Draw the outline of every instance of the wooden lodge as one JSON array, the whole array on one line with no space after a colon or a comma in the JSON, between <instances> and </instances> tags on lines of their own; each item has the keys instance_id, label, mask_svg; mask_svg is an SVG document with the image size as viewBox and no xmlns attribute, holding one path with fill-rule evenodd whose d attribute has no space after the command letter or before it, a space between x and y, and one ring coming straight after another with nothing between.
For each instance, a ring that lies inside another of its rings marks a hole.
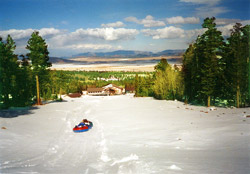
<instances>
[{"instance_id":1,"label":"wooden lodge","mask_svg":"<svg viewBox=\"0 0 250 174\"><path fill-rule=\"evenodd\" d=\"M107 95L107 93L105 92L103 88L87 88L87 94L90 95Z\"/></svg>"},{"instance_id":2,"label":"wooden lodge","mask_svg":"<svg viewBox=\"0 0 250 174\"><path fill-rule=\"evenodd\" d=\"M103 96L107 95L105 96L112 95L120 95L124 93L125 92L125 88L124 90L123 88L113 84L109 84L109 85L104 86L101 88L87 88L87 94L89 95L98 96L102 96L103 94Z\"/></svg>"}]
</instances>

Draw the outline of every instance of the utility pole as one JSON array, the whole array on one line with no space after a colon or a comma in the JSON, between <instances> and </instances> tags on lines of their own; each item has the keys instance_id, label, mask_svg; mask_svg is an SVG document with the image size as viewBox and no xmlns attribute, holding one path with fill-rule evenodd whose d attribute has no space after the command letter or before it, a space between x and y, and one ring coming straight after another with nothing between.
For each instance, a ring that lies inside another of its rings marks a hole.
<instances>
[{"instance_id":1,"label":"utility pole","mask_svg":"<svg viewBox=\"0 0 250 174\"><path fill-rule=\"evenodd\" d=\"M36 75L36 79L37 93L37 105L41 105L40 98L39 85L39 80L38 75Z\"/></svg>"}]
</instances>

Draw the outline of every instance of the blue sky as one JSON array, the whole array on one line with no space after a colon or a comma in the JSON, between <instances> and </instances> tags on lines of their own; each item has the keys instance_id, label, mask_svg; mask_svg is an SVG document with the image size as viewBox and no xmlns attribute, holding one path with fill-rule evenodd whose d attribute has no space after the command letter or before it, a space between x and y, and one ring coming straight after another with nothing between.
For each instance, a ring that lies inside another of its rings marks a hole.
<instances>
[{"instance_id":1,"label":"blue sky","mask_svg":"<svg viewBox=\"0 0 250 174\"><path fill-rule=\"evenodd\" d=\"M16 53L25 53L25 47L30 36L34 30L38 30L48 45L51 56L69 56L83 52L111 51L116 50L130 50L151 51L155 52L167 49L186 49L189 43L196 39L198 34L202 34L204 31L201 27L204 18L215 16L218 28L226 38L230 34L229 30L231 29L235 22L241 22L243 25L250 24L250 0L0 0L0 36L5 39L8 33L12 36L15 41L17 46Z\"/></svg>"}]
</instances>

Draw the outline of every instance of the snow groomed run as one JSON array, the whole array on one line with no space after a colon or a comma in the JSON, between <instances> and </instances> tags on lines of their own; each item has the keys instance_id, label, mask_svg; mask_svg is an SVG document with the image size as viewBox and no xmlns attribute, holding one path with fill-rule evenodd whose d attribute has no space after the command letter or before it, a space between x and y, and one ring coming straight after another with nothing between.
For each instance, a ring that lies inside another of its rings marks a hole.
<instances>
[{"instance_id":1,"label":"snow groomed run","mask_svg":"<svg viewBox=\"0 0 250 174\"><path fill-rule=\"evenodd\" d=\"M0 110L0 174L103 174L249 174L250 168L250 118L246 117L250 114L250 108L223 108L215 107L211 108L189 105L176 101L156 100L152 98L136 98L132 95L123 95L119 96L84 96L77 98L62 97L65 102L54 102L25 111L21 110L12 110L6 113ZM86 132L76 133L72 130L84 117L93 122L94 127Z\"/></svg>"},{"instance_id":2,"label":"snow groomed run","mask_svg":"<svg viewBox=\"0 0 250 174\"><path fill-rule=\"evenodd\" d=\"M93 127L93 123L92 122L87 120L88 119L83 119L83 121L81 122L73 128L73 131L76 133L85 132L92 128Z\"/></svg>"}]
</instances>

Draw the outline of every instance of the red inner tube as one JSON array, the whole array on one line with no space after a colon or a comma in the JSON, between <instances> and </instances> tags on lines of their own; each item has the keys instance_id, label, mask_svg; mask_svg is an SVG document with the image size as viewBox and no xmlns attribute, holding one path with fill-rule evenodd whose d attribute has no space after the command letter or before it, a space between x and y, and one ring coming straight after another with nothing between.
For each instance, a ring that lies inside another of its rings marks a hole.
<instances>
[{"instance_id":1,"label":"red inner tube","mask_svg":"<svg viewBox=\"0 0 250 174\"><path fill-rule=\"evenodd\" d=\"M86 126L77 126L72 129L75 131L80 130L84 130L89 129L89 127L85 125Z\"/></svg>"}]
</instances>

